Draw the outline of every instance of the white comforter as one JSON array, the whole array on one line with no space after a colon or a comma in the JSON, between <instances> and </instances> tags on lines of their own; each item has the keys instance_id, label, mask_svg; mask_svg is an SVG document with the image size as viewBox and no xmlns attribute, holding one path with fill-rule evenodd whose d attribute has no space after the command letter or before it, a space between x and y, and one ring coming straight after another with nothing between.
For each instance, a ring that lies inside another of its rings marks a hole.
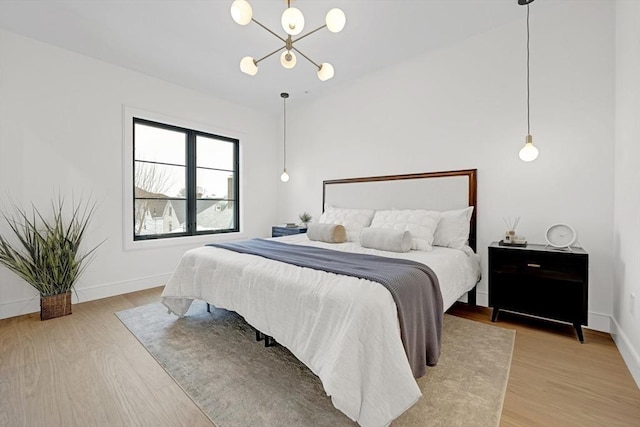
<instances>
[{"instance_id":1,"label":"white comforter","mask_svg":"<svg viewBox=\"0 0 640 427\"><path fill-rule=\"evenodd\" d=\"M401 341L395 303L386 288L374 282L296 266L213 247L202 247L186 252L163 292L163 303L178 316L184 315L194 299L204 300L218 307L235 311L243 316L248 323L285 346L318 376L335 407L362 426L385 426L415 403L422 395L413 376ZM437 248L431 252L410 251L407 255L362 248L355 243L329 244L309 241L305 234L278 238L287 243L306 244L334 249L414 259L430 266L438 276L441 285L445 309L477 283L479 268L477 256L470 251Z\"/></svg>"}]
</instances>

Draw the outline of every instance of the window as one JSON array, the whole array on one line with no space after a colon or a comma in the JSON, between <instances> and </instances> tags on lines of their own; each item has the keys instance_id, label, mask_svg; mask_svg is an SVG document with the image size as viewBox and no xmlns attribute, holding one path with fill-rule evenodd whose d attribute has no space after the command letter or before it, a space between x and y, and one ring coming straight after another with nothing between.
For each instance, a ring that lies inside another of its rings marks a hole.
<instances>
[{"instance_id":1,"label":"window","mask_svg":"<svg viewBox=\"0 0 640 427\"><path fill-rule=\"evenodd\" d=\"M133 117L133 204L134 240L142 240L218 233L239 232L239 182L239 140Z\"/></svg>"}]
</instances>

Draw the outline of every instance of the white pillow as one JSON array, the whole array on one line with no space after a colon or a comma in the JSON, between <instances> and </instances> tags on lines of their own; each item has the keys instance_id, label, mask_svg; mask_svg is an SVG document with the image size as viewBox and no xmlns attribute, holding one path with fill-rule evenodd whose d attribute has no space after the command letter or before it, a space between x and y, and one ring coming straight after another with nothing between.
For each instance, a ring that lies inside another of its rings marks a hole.
<instances>
[{"instance_id":1,"label":"white pillow","mask_svg":"<svg viewBox=\"0 0 640 427\"><path fill-rule=\"evenodd\" d=\"M441 212L441 219L435 231L433 245L461 249L467 244L470 231L470 221L473 211L473 205L466 208Z\"/></svg>"},{"instance_id":2,"label":"white pillow","mask_svg":"<svg viewBox=\"0 0 640 427\"><path fill-rule=\"evenodd\" d=\"M326 224L339 224L345 226L347 241L358 242L360 233L362 229L370 225L375 211L368 209L359 209L339 208L329 205L325 205L325 210L318 222Z\"/></svg>"},{"instance_id":3,"label":"white pillow","mask_svg":"<svg viewBox=\"0 0 640 427\"><path fill-rule=\"evenodd\" d=\"M362 229L360 236L360 243L362 247L395 252L406 252L410 251L412 244L412 237L410 232L406 230L397 230L385 228L366 227Z\"/></svg>"},{"instance_id":4,"label":"white pillow","mask_svg":"<svg viewBox=\"0 0 640 427\"><path fill-rule=\"evenodd\" d=\"M434 238L434 233L441 216L440 212L423 210L384 210L376 212L370 226L380 228L385 228L397 230L406 230L410 232L412 237L412 249L426 251L431 251Z\"/></svg>"},{"instance_id":5,"label":"white pillow","mask_svg":"<svg viewBox=\"0 0 640 427\"><path fill-rule=\"evenodd\" d=\"M308 225L307 236L310 240L326 242L327 243L343 243L346 239L346 231L343 225L338 224L312 223Z\"/></svg>"}]
</instances>

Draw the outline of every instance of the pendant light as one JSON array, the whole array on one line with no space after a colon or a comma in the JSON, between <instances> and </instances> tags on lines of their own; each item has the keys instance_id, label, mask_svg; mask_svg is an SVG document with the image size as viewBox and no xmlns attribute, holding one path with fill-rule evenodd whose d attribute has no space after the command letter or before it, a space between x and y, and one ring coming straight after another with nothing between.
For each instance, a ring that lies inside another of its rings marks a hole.
<instances>
[{"instance_id":1,"label":"pendant light","mask_svg":"<svg viewBox=\"0 0 640 427\"><path fill-rule=\"evenodd\" d=\"M281 93L280 95L283 99L284 114L283 115L283 157L284 161L283 162L283 172L280 177L282 182L289 182L289 176L287 172L286 165L286 100L290 95L287 93Z\"/></svg>"},{"instance_id":2,"label":"pendant light","mask_svg":"<svg viewBox=\"0 0 640 427\"><path fill-rule=\"evenodd\" d=\"M332 8L325 16L325 24L306 33L301 34L305 26L305 18L300 10L291 6L291 0L287 0L287 7L281 15L281 25L287 36L283 37L254 18L252 8L247 0L234 0L231 6L231 15L233 20L240 25L247 25L253 22L280 40L283 44L277 49L258 59L246 55L240 62L240 68L242 72L254 77L258 71L258 63L281 51L280 62L284 68L291 69L295 67L297 60L295 52L315 66L317 76L322 82L333 78L335 71L331 63L317 63L300 51L295 43L325 28L334 34L342 31L346 23L346 16L340 8Z\"/></svg>"},{"instance_id":3,"label":"pendant light","mask_svg":"<svg viewBox=\"0 0 640 427\"><path fill-rule=\"evenodd\" d=\"M518 0L518 5L526 5L527 9L527 83L527 134L525 138L525 146L520 150L519 155L520 159L527 162L533 161L538 157L539 151L533 144L532 137L530 130L530 52L530 42L529 19L529 4L535 0Z\"/></svg>"}]
</instances>

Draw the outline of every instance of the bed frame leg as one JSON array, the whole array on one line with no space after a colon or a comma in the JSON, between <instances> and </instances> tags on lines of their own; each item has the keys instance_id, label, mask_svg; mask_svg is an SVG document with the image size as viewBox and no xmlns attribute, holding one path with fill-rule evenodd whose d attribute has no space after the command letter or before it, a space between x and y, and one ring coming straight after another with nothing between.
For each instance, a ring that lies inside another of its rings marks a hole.
<instances>
[{"instance_id":1,"label":"bed frame leg","mask_svg":"<svg viewBox=\"0 0 640 427\"><path fill-rule=\"evenodd\" d=\"M276 341L271 337L261 332L257 329L252 327L255 331L255 333L256 341L260 341L264 339L265 340L264 345L266 347L270 347L275 345Z\"/></svg>"},{"instance_id":2,"label":"bed frame leg","mask_svg":"<svg viewBox=\"0 0 640 427\"><path fill-rule=\"evenodd\" d=\"M211 308L209 303L206 304L207 308L207 312L210 313L211 311L210 307Z\"/></svg>"},{"instance_id":3,"label":"bed frame leg","mask_svg":"<svg viewBox=\"0 0 640 427\"><path fill-rule=\"evenodd\" d=\"M468 298L468 304L474 306L478 305L477 304L476 297L477 296L476 293L477 289L474 285L474 288L469 291L467 296Z\"/></svg>"}]
</instances>

